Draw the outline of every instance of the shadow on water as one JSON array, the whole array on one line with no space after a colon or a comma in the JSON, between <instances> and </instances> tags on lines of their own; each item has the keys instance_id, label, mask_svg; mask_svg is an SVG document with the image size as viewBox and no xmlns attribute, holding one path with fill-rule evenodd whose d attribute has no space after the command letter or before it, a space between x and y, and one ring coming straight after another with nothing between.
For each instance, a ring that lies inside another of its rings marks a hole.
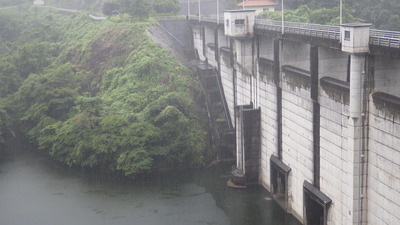
<instances>
[{"instance_id":1,"label":"shadow on water","mask_svg":"<svg viewBox=\"0 0 400 225\"><path fill-rule=\"evenodd\" d=\"M0 225L25 224L37 225L64 224L84 225L89 224L103 225L110 224L133 224L148 225L161 224L188 225L192 224L251 225L263 224L274 225L296 225L301 224L292 216L284 212L280 207L262 187L254 186L243 189L236 189L226 186L230 165L222 165L207 169L191 169L159 172L133 180L119 177L67 169L42 155L28 145L20 143L8 143L13 148L0 156Z\"/></svg>"}]
</instances>

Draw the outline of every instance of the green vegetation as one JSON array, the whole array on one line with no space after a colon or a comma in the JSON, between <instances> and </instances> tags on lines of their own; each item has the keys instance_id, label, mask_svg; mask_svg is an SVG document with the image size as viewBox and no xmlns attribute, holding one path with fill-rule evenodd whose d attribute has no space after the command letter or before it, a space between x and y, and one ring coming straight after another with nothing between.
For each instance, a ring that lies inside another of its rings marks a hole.
<instances>
[{"instance_id":1,"label":"green vegetation","mask_svg":"<svg viewBox=\"0 0 400 225\"><path fill-rule=\"evenodd\" d=\"M374 27L379 29L396 30L400 30L400 16L398 12L400 11L400 1L396 0L371 1L365 1L367 0L359 1L353 0L348 2L349 6L355 10L355 16L362 18L367 22L372 23Z\"/></svg>"},{"instance_id":2,"label":"green vegetation","mask_svg":"<svg viewBox=\"0 0 400 225\"><path fill-rule=\"evenodd\" d=\"M320 24L339 25L340 21L339 14L339 7L325 8L313 9L306 5L303 5L294 10L284 10L284 17L285 21L295 22L310 23ZM359 22L363 20L353 17L353 12L348 8L343 8L343 19L344 23L348 23ZM277 11L273 12L265 11L259 16L263 17L268 18L275 20L281 20L281 11Z\"/></svg>"},{"instance_id":3,"label":"green vegetation","mask_svg":"<svg viewBox=\"0 0 400 225\"><path fill-rule=\"evenodd\" d=\"M63 0L45 0L45 4L50 6L54 6L62 8L76 9L80 10L97 11L101 10L103 0L67 0L69 1Z\"/></svg>"},{"instance_id":4,"label":"green vegetation","mask_svg":"<svg viewBox=\"0 0 400 225\"><path fill-rule=\"evenodd\" d=\"M177 0L157 0L159 1L154 1L153 8L156 13L171 13L175 14L179 12L180 8L179 7L179 1Z\"/></svg>"},{"instance_id":5,"label":"green vegetation","mask_svg":"<svg viewBox=\"0 0 400 225\"><path fill-rule=\"evenodd\" d=\"M205 160L204 151L207 147L205 130L200 123L204 114L196 98L201 95L196 81L188 70L178 63L171 54L154 43L147 35L148 22L132 23L124 22L124 16L100 22L91 21L88 16L82 13L69 16L61 16L48 9L26 7L22 10L9 10L0 14L0 26L8 28L0 31L0 38L8 44L3 45L10 55L0 55L0 135L5 134L10 126L17 127L28 136L30 141L43 151L68 166L92 168L120 172L128 176L132 176L157 168L173 167L202 166Z\"/></svg>"},{"instance_id":6,"label":"green vegetation","mask_svg":"<svg viewBox=\"0 0 400 225\"><path fill-rule=\"evenodd\" d=\"M106 15L112 15L118 13L126 13L132 16L143 19L148 17L152 13L164 13L175 14L179 12L179 0L110 0L105 3L103 7L103 13Z\"/></svg>"},{"instance_id":7,"label":"green vegetation","mask_svg":"<svg viewBox=\"0 0 400 225\"><path fill-rule=\"evenodd\" d=\"M396 0L383 0L379 1L361 0L343 0L343 23L360 22L373 23L373 28L391 30L400 30L400 17L398 13L400 10L400 1ZM306 22L322 24L328 24L339 25L339 0L331 1L333 0L284 0L285 8L285 18L287 21L298 22ZM265 12L263 16L274 19L280 19L280 12L271 13Z\"/></svg>"}]
</instances>

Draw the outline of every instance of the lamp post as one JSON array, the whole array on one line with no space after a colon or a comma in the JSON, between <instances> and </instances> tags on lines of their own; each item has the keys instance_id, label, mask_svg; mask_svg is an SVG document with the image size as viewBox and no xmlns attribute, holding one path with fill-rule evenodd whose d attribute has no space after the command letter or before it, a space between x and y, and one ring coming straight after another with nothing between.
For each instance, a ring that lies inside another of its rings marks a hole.
<instances>
[{"instance_id":1,"label":"lamp post","mask_svg":"<svg viewBox=\"0 0 400 225\"><path fill-rule=\"evenodd\" d=\"M242 3L242 8L244 11L245 7L245 0L243 0Z\"/></svg>"},{"instance_id":2,"label":"lamp post","mask_svg":"<svg viewBox=\"0 0 400 225\"><path fill-rule=\"evenodd\" d=\"M188 1L187 6L188 14L188 18L190 21L190 0L186 0Z\"/></svg>"},{"instance_id":3,"label":"lamp post","mask_svg":"<svg viewBox=\"0 0 400 225\"><path fill-rule=\"evenodd\" d=\"M343 21L342 20L343 13L342 10L342 0L340 0L340 24L338 25L341 25Z\"/></svg>"},{"instance_id":4,"label":"lamp post","mask_svg":"<svg viewBox=\"0 0 400 225\"><path fill-rule=\"evenodd\" d=\"M219 0L217 0L217 26L219 23Z\"/></svg>"},{"instance_id":5,"label":"lamp post","mask_svg":"<svg viewBox=\"0 0 400 225\"><path fill-rule=\"evenodd\" d=\"M282 24L282 34L284 34L284 9L283 0L281 0L281 5L282 3L281 10L281 19L282 21L281 20Z\"/></svg>"},{"instance_id":6,"label":"lamp post","mask_svg":"<svg viewBox=\"0 0 400 225\"><path fill-rule=\"evenodd\" d=\"M201 5L200 0L198 0L198 10L199 18L199 22L201 22Z\"/></svg>"}]
</instances>

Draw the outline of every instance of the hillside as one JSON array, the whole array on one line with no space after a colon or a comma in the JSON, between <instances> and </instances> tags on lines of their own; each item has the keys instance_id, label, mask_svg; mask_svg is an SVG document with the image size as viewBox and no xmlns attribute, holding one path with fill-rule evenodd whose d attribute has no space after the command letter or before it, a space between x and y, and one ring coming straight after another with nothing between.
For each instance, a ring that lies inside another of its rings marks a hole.
<instances>
[{"instance_id":1,"label":"hillside","mask_svg":"<svg viewBox=\"0 0 400 225\"><path fill-rule=\"evenodd\" d=\"M126 22L122 17L100 22L91 21L86 14L60 15L48 9L28 7L0 13L0 26L15 30L13 37L8 37L8 31L2 28L0 33L3 43L2 48L8 49L9 56L2 55L0 59L0 129L3 137L10 137L10 130L19 129L28 136L30 141L53 158L68 166L93 168L108 171L116 171L131 176L157 168L197 166L203 165L206 157L202 152L207 148L206 139L206 132L201 123L204 113L198 99L201 94L197 83L189 71L178 62L175 57L148 38L147 30L151 23L147 22Z\"/></svg>"}]
</instances>

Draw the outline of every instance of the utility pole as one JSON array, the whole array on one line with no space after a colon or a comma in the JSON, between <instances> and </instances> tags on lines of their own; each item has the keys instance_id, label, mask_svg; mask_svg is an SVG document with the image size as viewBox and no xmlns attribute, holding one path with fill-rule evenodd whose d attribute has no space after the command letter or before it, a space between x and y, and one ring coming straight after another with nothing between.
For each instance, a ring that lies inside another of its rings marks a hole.
<instances>
[{"instance_id":1,"label":"utility pole","mask_svg":"<svg viewBox=\"0 0 400 225\"><path fill-rule=\"evenodd\" d=\"M342 0L340 0L340 24L338 25L341 25L343 21L342 20L343 15L342 8Z\"/></svg>"},{"instance_id":2,"label":"utility pole","mask_svg":"<svg viewBox=\"0 0 400 225\"><path fill-rule=\"evenodd\" d=\"M190 21L190 0L186 0L188 1L187 6L188 14L188 18Z\"/></svg>"},{"instance_id":3,"label":"utility pole","mask_svg":"<svg viewBox=\"0 0 400 225\"><path fill-rule=\"evenodd\" d=\"M217 24L219 24L219 0L217 0Z\"/></svg>"},{"instance_id":4,"label":"utility pole","mask_svg":"<svg viewBox=\"0 0 400 225\"><path fill-rule=\"evenodd\" d=\"M282 3L281 10L281 19L282 21L281 20L282 24L282 34L284 34L284 7L283 0L281 0L281 5Z\"/></svg>"},{"instance_id":5,"label":"utility pole","mask_svg":"<svg viewBox=\"0 0 400 225\"><path fill-rule=\"evenodd\" d=\"M199 22L201 22L201 5L200 0L198 0L198 10L199 18Z\"/></svg>"}]
</instances>

